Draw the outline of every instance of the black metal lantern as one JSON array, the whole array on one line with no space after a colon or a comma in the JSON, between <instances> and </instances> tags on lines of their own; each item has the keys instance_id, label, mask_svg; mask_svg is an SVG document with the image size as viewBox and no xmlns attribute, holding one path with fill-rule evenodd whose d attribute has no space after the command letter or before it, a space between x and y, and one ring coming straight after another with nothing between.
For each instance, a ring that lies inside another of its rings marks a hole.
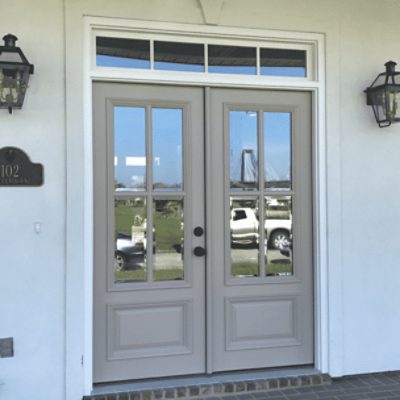
<instances>
[{"instance_id":1,"label":"black metal lantern","mask_svg":"<svg viewBox=\"0 0 400 400\"><path fill-rule=\"evenodd\" d=\"M396 62L388 61L385 65L386 71L379 74L372 84L365 91L367 95L367 105L372 105L376 121L381 128L389 126L394 122L400 122L400 84L396 83L396 78L400 73L395 71Z\"/></svg>"},{"instance_id":2,"label":"black metal lantern","mask_svg":"<svg viewBox=\"0 0 400 400\"><path fill-rule=\"evenodd\" d=\"M30 64L20 48L16 46L17 37L11 34L9 34L3 37L4 42L4 46L0 46L0 108L7 108L11 114L13 108L18 109L22 108L23 103L28 84L30 74L33 74L34 70L34 66Z\"/></svg>"}]
</instances>

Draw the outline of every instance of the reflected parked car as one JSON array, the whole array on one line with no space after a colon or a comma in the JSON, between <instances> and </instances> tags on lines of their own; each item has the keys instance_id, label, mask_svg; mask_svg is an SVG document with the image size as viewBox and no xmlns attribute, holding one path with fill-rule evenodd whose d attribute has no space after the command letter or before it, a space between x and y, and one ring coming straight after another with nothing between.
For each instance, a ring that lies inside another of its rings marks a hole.
<instances>
[{"instance_id":1,"label":"reflected parked car","mask_svg":"<svg viewBox=\"0 0 400 400\"><path fill-rule=\"evenodd\" d=\"M119 270L130 268L142 268L147 247L147 235L146 220L140 225L132 225L131 230L131 236L120 232L116 233L115 258L115 268ZM156 250L155 228L153 228L153 254L155 254Z\"/></svg>"},{"instance_id":2,"label":"reflected parked car","mask_svg":"<svg viewBox=\"0 0 400 400\"><path fill-rule=\"evenodd\" d=\"M246 207L241 208L233 208L231 211L230 227L231 231L231 243L241 243L258 244L259 238L259 222L258 217L253 209ZM268 245L270 249L283 249L289 245L292 226L292 222L291 218L284 219L266 218L265 221L265 232Z\"/></svg>"},{"instance_id":3,"label":"reflected parked car","mask_svg":"<svg viewBox=\"0 0 400 400\"><path fill-rule=\"evenodd\" d=\"M144 236L132 236L121 233L117 233L116 238L115 261L115 268L119 270L127 269L128 266L135 267L140 267L139 263L143 262L145 251L145 245Z\"/></svg>"}]
</instances>

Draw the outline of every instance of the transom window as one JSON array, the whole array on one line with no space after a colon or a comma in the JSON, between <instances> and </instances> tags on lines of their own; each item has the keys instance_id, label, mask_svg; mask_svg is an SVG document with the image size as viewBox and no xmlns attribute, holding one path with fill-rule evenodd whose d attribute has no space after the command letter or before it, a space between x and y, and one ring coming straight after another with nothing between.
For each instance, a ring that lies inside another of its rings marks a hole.
<instances>
[{"instance_id":1,"label":"transom window","mask_svg":"<svg viewBox=\"0 0 400 400\"><path fill-rule=\"evenodd\" d=\"M162 71L173 71L216 74L229 74L307 78L309 74L309 67L307 61L307 50L298 46L279 48L277 44L253 45L231 45L223 43L198 43L136 38L124 38L96 36L96 67L129 68Z\"/></svg>"}]
</instances>

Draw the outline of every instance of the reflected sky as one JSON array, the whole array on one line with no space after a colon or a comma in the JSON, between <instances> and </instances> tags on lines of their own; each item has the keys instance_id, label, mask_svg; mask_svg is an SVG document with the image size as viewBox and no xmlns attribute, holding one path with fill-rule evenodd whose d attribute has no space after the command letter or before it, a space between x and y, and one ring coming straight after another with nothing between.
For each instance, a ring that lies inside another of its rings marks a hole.
<instances>
[{"instance_id":1,"label":"reflected sky","mask_svg":"<svg viewBox=\"0 0 400 400\"><path fill-rule=\"evenodd\" d=\"M194 43L159 41L153 43L154 70L158 70L182 72L206 72L206 63L208 67L207 72L212 73L248 75L257 75L257 58L260 64L260 75L294 77L306 77L306 51L302 50L271 48L262 48L258 51L255 47ZM112 67L146 69L151 69L150 56L150 40L103 37L96 37L96 65L102 67ZM208 47L208 59L205 63L205 51Z\"/></svg>"},{"instance_id":2,"label":"reflected sky","mask_svg":"<svg viewBox=\"0 0 400 400\"><path fill-rule=\"evenodd\" d=\"M258 124L257 117L257 112L249 111L232 111L229 113L230 123L230 174L231 185L234 182L255 188L257 186L258 174L258 164L257 129Z\"/></svg>"},{"instance_id":3,"label":"reflected sky","mask_svg":"<svg viewBox=\"0 0 400 400\"><path fill-rule=\"evenodd\" d=\"M264 141L265 177L267 181L290 181L291 177L291 114L286 112L264 112Z\"/></svg>"},{"instance_id":4,"label":"reflected sky","mask_svg":"<svg viewBox=\"0 0 400 400\"><path fill-rule=\"evenodd\" d=\"M102 55L96 55L96 65L100 67L150 69L150 61L144 60L110 56ZM301 67L260 67L260 74L267 76L303 77L306 77L306 69ZM160 61L155 61L154 66L156 70L188 72L205 72L205 66L203 65L176 63ZM211 66L208 67L208 72L213 73L229 74L252 75L256 75L256 68L249 66Z\"/></svg>"},{"instance_id":5,"label":"reflected sky","mask_svg":"<svg viewBox=\"0 0 400 400\"><path fill-rule=\"evenodd\" d=\"M114 107L114 129L115 153L114 160L116 185L120 188L144 188L146 180L146 135L145 108L135 107ZM182 159L182 131L183 127L182 123L183 113L182 109L171 109L153 108L152 113L153 143L153 181L156 185L156 190L181 190L183 186Z\"/></svg>"},{"instance_id":6,"label":"reflected sky","mask_svg":"<svg viewBox=\"0 0 400 400\"><path fill-rule=\"evenodd\" d=\"M166 62L156 61L155 64L155 69L158 70L180 71L195 72L204 72L205 69L204 65L187 64L177 63Z\"/></svg>"},{"instance_id":7,"label":"reflected sky","mask_svg":"<svg viewBox=\"0 0 400 400\"><path fill-rule=\"evenodd\" d=\"M257 117L257 112L253 111L230 111L230 173L231 187L240 186L252 187L254 188L258 186L257 184L251 185L251 182L258 182L258 172ZM286 112L263 112L264 122L264 153L265 165L264 172L265 178L269 183L268 187L274 187L273 182L278 182L285 181L286 183L280 184L280 188L289 188L290 184L286 182L291 180L291 114Z\"/></svg>"},{"instance_id":8,"label":"reflected sky","mask_svg":"<svg viewBox=\"0 0 400 400\"><path fill-rule=\"evenodd\" d=\"M205 72L204 59L204 45L193 43L184 43L170 42L156 41L154 44L154 68L157 70L164 70L196 72Z\"/></svg>"},{"instance_id":9,"label":"reflected sky","mask_svg":"<svg viewBox=\"0 0 400 400\"><path fill-rule=\"evenodd\" d=\"M114 140L115 154L114 158L115 176L116 185L121 188L143 188L145 185L146 171L146 161L145 157L146 153L145 124L145 109L137 107L114 107Z\"/></svg>"},{"instance_id":10,"label":"reflected sky","mask_svg":"<svg viewBox=\"0 0 400 400\"><path fill-rule=\"evenodd\" d=\"M146 183L146 136L145 107L114 107L115 153L114 160L116 185L120 188L144 188ZM182 109L174 109L152 108L153 150L153 181L156 185L154 190L183 190L183 127L182 123L183 113ZM231 186L237 184L243 185L249 188L256 188L258 179L257 111L230 111L230 174ZM264 112L264 139L265 177L268 182L291 181L291 114L286 112Z\"/></svg>"},{"instance_id":11,"label":"reflected sky","mask_svg":"<svg viewBox=\"0 0 400 400\"><path fill-rule=\"evenodd\" d=\"M211 65L208 67L208 71L212 73L232 74L251 75L255 75L256 73L256 67L246 66L211 66Z\"/></svg>"},{"instance_id":12,"label":"reflected sky","mask_svg":"<svg viewBox=\"0 0 400 400\"><path fill-rule=\"evenodd\" d=\"M257 55L256 48L250 47L219 45L208 45L208 71L212 73L239 74L255 75L257 71L256 67L257 63Z\"/></svg>"},{"instance_id":13,"label":"reflected sky","mask_svg":"<svg viewBox=\"0 0 400 400\"><path fill-rule=\"evenodd\" d=\"M261 75L276 76L297 77L306 77L306 69L302 67L260 67L260 71Z\"/></svg>"},{"instance_id":14,"label":"reflected sky","mask_svg":"<svg viewBox=\"0 0 400 400\"><path fill-rule=\"evenodd\" d=\"M150 61L130 58L119 57L103 55L96 55L96 66L107 67L129 68L150 69Z\"/></svg>"},{"instance_id":15,"label":"reflected sky","mask_svg":"<svg viewBox=\"0 0 400 400\"><path fill-rule=\"evenodd\" d=\"M183 110L179 109L153 108L152 113L153 143L153 184L158 185L154 188L160 190L169 188L172 189L182 189L183 185L182 175L182 149Z\"/></svg>"}]
</instances>

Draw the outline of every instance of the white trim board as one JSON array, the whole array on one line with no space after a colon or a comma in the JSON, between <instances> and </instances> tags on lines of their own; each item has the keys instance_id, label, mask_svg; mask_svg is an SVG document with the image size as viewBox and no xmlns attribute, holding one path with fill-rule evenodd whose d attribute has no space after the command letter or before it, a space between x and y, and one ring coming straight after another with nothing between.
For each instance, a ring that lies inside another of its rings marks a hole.
<instances>
[{"instance_id":1,"label":"white trim board","mask_svg":"<svg viewBox=\"0 0 400 400\"><path fill-rule=\"evenodd\" d=\"M83 376L84 394L90 394L92 390L93 302L93 203L92 136L92 81L97 80L105 81L163 83L182 85L258 88L262 89L303 90L313 92L313 170L314 230L315 336L315 367L323 373L328 372L329 359L328 332L328 263L327 222L326 170L327 158L326 154L325 65L325 35L317 33L294 32L227 27L181 24L96 17L84 17L83 75L84 161L84 208L83 212L84 226L84 318L83 325L84 333ZM250 76L227 76L223 75L205 76L186 74L182 77L173 72L160 74L156 71L148 71L100 68L93 68L93 59L95 55L94 31L115 33L121 37L134 33L168 35L201 38L207 37L221 40L229 37L229 43L240 42L244 40L264 43L269 41L279 43L284 47L290 44L309 44L313 46L313 60L307 59L308 64L313 68L312 79Z\"/></svg>"}]
</instances>

